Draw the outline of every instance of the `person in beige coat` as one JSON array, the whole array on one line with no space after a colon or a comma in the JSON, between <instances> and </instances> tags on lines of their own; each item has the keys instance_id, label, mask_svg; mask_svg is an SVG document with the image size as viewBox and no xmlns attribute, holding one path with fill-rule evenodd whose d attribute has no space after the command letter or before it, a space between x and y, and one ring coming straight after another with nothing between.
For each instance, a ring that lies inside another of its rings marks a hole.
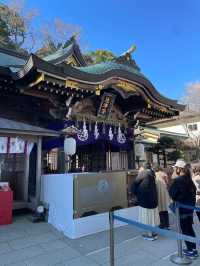
<instances>
[{"instance_id":1,"label":"person in beige coat","mask_svg":"<svg viewBox=\"0 0 200 266\"><path fill-rule=\"evenodd\" d=\"M196 191L196 206L199 207L200 207L200 163L198 164L197 164L193 166L192 165L192 169L193 173L192 178L197 190ZM197 215L200 222L200 212L196 212Z\"/></svg>"},{"instance_id":2,"label":"person in beige coat","mask_svg":"<svg viewBox=\"0 0 200 266\"><path fill-rule=\"evenodd\" d=\"M165 229L169 229L169 222L168 207L170 203L170 199L169 194L167 189L167 185L166 181L167 179L167 175L158 164L154 168L155 173L156 177L156 183L158 198L158 207L160 219L160 223L159 227Z\"/></svg>"}]
</instances>

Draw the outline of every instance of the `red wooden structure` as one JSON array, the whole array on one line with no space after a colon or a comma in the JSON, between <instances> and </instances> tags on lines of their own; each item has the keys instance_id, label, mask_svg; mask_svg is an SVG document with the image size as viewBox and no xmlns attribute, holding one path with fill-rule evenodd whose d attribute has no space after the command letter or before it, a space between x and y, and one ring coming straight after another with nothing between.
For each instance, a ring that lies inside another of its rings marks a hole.
<instances>
[{"instance_id":1,"label":"red wooden structure","mask_svg":"<svg viewBox=\"0 0 200 266\"><path fill-rule=\"evenodd\" d=\"M1 190L3 191L0 191L0 225L12 224L12 219L13 197L13 192L11 190L5 191Z\"/></svg>"}]
</instances>

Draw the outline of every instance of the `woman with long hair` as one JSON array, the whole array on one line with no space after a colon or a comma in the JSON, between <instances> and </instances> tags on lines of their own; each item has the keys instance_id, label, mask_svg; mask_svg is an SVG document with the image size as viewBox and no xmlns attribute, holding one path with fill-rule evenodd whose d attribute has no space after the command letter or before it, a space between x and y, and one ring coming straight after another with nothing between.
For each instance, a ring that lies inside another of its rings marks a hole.
<instances>
[{"instance_id":1,"label":"woman with long hair","mask_svg":"<svg viewBox=\"0 0 200 266\"><path fill-rule=\"evenodd\" d=\"M173 179L172 184L171 184L169 189L169 193L173 201L175 201L185 205L194 206L195 206L196 200L196 189L195 185L192 180L190 169L189 167L184 160L178 160L175 165L175 169L177 177ZM193 210L180 207L182 208L179 209L180 213L180 223L181 229L183 234L190 236L195 237L195 233L193 229ZM196 244L188 241L185 241L186 247L183 251L184 254L189 257L194 258L198 256L198 253L196 249Z\"/></svg>"},{"instance_id":2,"label":"woman with long hair","mask_svg":"<svg viewBox=\"0 0 200 266\"><path fill-rule=\"evenodd\" d=\"M144 166L139 169L139 173L132 185L132 194L136 196L137 200L137 203L139 207L139 219L138 217L139 222L148 225L154 226L158 226L160 222L158 208L158 202L157 191L156 187L155 174L151 167L150 163L146 163ZM152 241L157 239L157 235L153 232L144 232L143 237L146 240L150 240Z\"/></svg>"}]
</instances>

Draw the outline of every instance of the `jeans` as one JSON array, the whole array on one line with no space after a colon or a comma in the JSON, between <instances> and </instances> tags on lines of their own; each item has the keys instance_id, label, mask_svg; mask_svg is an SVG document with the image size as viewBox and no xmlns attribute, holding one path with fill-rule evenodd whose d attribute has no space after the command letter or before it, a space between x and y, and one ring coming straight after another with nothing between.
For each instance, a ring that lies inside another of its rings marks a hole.
<instances>
[{"instance_id":1,"label":"jeans","mask_svg":"<svg viewBox=\"0 0 200 266\"><path fill-rule=\"evenodd\" d=\"M195 235L195 233L193 229L193 216L187 216L189 217L181 218L180 219L180 223L181 229L183 234L193 237L197 237ZM196 244L188 241L185 241L186 246L188 250L191 250L196 249Z\"/></svg>"}]
</instances>

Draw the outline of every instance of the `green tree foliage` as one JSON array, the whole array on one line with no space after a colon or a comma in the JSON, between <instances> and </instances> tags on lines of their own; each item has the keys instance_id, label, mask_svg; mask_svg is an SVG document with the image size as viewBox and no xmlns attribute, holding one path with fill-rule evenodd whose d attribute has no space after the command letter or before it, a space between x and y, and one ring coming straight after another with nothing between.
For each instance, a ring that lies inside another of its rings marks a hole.
<instances>
[{"instance_id":1,"label":"green tree foliage","mask_svg":"<svg viewBox=\"0 0 200 266\"><path fill-rule=\"evenodd\" d=\"M8 5L0 4L0 45L9 48L22 51L24 52L28 51L30 52L34 51L38 56L43 57L51 54L55 52L61 48L65 48L72 44L80 35L81 30L79 26L70 24L63 21L59 18L55 18L55 19L49 22L41 22L37 29L34 28L34 23L35 19L38 15L36 10L27 10L25 7L25 2L21 0L11 0ZM111 52L106 50L102 50L98 49L100 50L93 51L85 55L85 58L88 64L94 64L113 60L116 56Z\"/></svg>"},{"instance_id":2,"label":"green tree foliage","mask_svg":"<svg viewBox=\"0 0 200 266\"><path fill-rule=\"evenodd\" d=\"M31 28L31 24L36 15L35 11L33 10L29 11L25 11L24 8L24 4L21 0L16 1L12 0L14 1L10 1L8 5L5 5L0 3L0 29L1 27L0 34L0 45L17 50L19 50L24 51L26 47L25 47L27 43L27 46L32 47L34 42L33 37L34 39L33 29Z\"/></svg>"},{"instance_id":3,"label":"green tree foliage","mask_svg":"<svg viewBox=\"0 0 200 266\"><path fill-rule=\"evenodd\" d=\"M164 136L160 138L159 141L158 145L160 148L161 149L173 148L175 144L175 142L173 138L165 136Z\"/></svg>"},{"instance_id":4,"label":"green tree foliage","mask_svg":"<svg viewBox=\"0 0 200 266\"><path fill-rule=\"evenodd\" d=\"M104 50L99 50L101 49L94 51L93 51L85 55L85 58L89 64L97 64L103 62L111 61L117 57L110 51Z\"/></svg>"},{"instance_id":5,"label":"green tree foliage","mask_svg":"<svg viewBox=\"0 0 200 266\"><path fill-rule=\"evenodd\" d=\"M33 51L42 57L53 53L62 47L64 48L72 42L79 35L80 31L80 27L75 25L70 24L63 21L59 18L54 19L49 22L44 22L41 20L40 24L36 29L34 23L35 19L38 15L37 11L32 9L27 11L24 0L9 0L8 5L0 4L0 45L5 47L23 51L25 50L31 52Z\"/></svg>"},{"instance_id":6,"label":"green tree foliage","mask_svg":"<svg viewBox=\"0 0 200 266\"><path fill-rule=\"evenodd\" d=\"M184 155L182 151L180 150L175 150L169 153L168 154L167 156L168 160L172 161L176 161L178 159L183 158L184 160Z\"/></svg>"},{"instance_id":7,"label":"green tree foliage","mask_svg":"<svg viewBox=\"0 0 200 266\"><path fill-rule=\"evenodd\" d=\"M9 47L11 46L11 42L10 37L9 30L7 26L7 25L4 20L0 17L0 45L3 46L7 45Z\"/></svg>"}]
</instances>

